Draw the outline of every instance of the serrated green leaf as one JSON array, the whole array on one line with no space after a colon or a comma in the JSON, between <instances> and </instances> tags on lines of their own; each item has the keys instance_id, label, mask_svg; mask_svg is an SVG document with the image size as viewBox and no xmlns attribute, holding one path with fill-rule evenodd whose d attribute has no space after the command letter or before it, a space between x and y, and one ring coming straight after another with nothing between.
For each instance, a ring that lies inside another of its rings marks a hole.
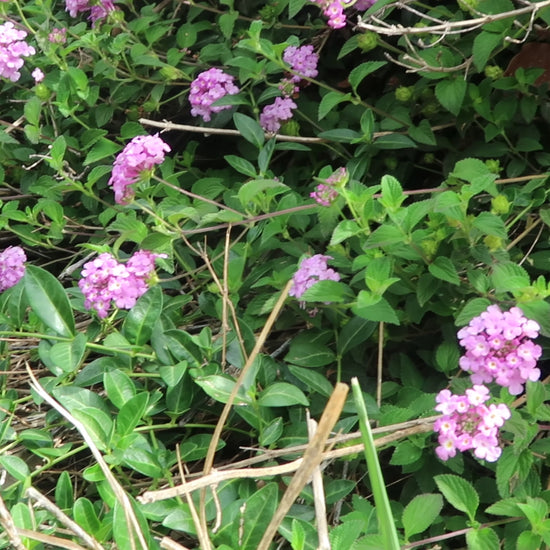
<instances>
[{"instance_id":1,"label":"serrated green leaf","mask_svg":"<svg viewBox=\"0 0 550 550\"><path fill-rule=\"evenodd\" d=\"M486 310L488 306L493 302L485 298L473 298L465 304L465 305L462 309L458 314L455 321L455 325L460 327L468 324L470 320L479 315Z\"/></svg>"},{"instance_id":2,"label":"serrated green leaf","mask_svg":"<svg viewBox=\"0 0 550 550\"><path fill-rule=\"evenodd\" d=\"M120 146L113 142L105 138L101 138L93 147L89 152L86 157L83 163L84 167L107 157L110 157L119 151L120 151Z\"/></svg>"},{"instance_id":3,"label":"serrated green leaf","mask_svg":"<svg viewBox=\"0 0 550 550\"><path fill-rule=\"evenodd\" d=\"M475 36L472 50L474 63L478 71L483 71L492 53L498 46L502 44L504 36L500 33L497 33L482 31Z\"/></svg>"},{"instance_id":4,"label":"serrated green leaf","mask_svg":"<svg viewBox=\"0 0 550 550\"><path fill-rule=\"evenodd\" d=\"M402 521L405 532L405 539L409 540L412 535L418 534L423 532L433 523L440 513L443 506L443 499L441 495L437 494L421 494L413 498L405 508L403 512Z\"/></svg>"},{"instance_id":5,"label":"serrated green leaf","mask_svg":"<svg viewBox=\"0 0 550 550\"><path fill-rule=\"evenodd\" d=\"M469 550L499 550L501 547L499 538L496 532L492 529L488 527L470 530L466 534L466 540Z\"/></svg>"},{"instance_id":6,"label":"serrated green leaf","mask_svg":"<svg viewBox=\"0 0 550 550\"><path fill-rule=\"evenodd\" d=\"M390 150L394 150L412 148L416 148L417 146L413 140L407 136L402 134L392 134L388 135L384 135L376 139L375 142L376 147L380 149Z\"/></svg>"},{"instance_id":7,"label":"serrated green leaf","mask_svg":"<svg viewBox=\"0 0 550 550\"><path fill-rule=\"evenodd\" d=\"M411 464L419 459L422 455L422 451L420 448L409 441L402 441L396 445L394 451L390 460L390 465L397 465L402 466L406 465Z\"/></svg>"},{"instance_id":8,"label":"serrated green leaf","mask_svg":"<svg viewBox=\"0 0 550 550\"><path fill-rule=\"evenodd\" d=\"M462 78L458 77L456 78L446 79L438 82L435 88L435 95L442 106L456 116L459 114L465 95L467 86L467 82Z\"/></svg>"},{"instance_id":9,"label":"serrated green leaf","mask_svg":"<svg viewBox=\"0 0 550 550\"><path fill-rule=\"evenodd\" d=\"M358 295L356 304L352 308L354 314L366 320L378 322L385 322L398 325L400 324L399 319L395 310L385 298L377 296L377 301L373 303L372 295L366 291L362 290Z\"/></svg>"},{"instance_id":10,"label":"serrated green leaf","mask_svg":"<svg viewBox=\"0 0 550 550\"><path fill-rule=\"evenodd\" d=\"M493 266L493 270L491 276L491 280L496 291L499 292L511 292L523 289L530 286L530 279L526 270L515 262L500 262Z\"/></svg>"},{"instance_id":11,"label":"serrated green leaf","mask_svg":"<svg viewBox=\"0 0 550 550\"><path fill-rule=\"evenodd\" d=\"M435 277L437 278L455 285L460 285L460 280L456 268L451 260L444 256L438 256L428 267L429 272Z\"/></svg>"},{"instance_id":12,"label":"serrated green leaf","mask_svg":"<svg viewBox=\"0 0 550 550\"><path fill-rule=\"evenodd\" d=\"M434 477L435 482L447 501L458 510L466 513L471 521L475 521L475 516L479 503L479 496L473 485L466 480L458 476L451 474L442 474Z\"/></svg>"},{"instance_id":13,"label":"serrated green leaf","mask_svg":"<svg viewBox=\"0 0 550 550\"><path fill-rule=\"evenodd\" d=\"M309 302L341 303L346 301L346 298L350 298L350 292L348 286L341 282L329 280L323 280L315 283L300 296L300 301Z\"/></svg>"}]
</instances>

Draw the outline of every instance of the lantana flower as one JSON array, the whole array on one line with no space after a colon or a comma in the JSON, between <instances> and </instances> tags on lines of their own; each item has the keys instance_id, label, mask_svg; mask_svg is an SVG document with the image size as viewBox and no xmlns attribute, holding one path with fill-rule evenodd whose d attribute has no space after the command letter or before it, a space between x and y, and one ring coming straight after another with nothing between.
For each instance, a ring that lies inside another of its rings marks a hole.
<instances>
[{"instance_id":1,"label":"lantana flower","mask_svg":"<svg viewBox=\"0 0 550 550\"><path fill-rule=\"evenodd\" d=\"M13 82L18 81L21 75L19 71L22 67L24 63L23 58L35 54L35 49L24 41L27 36L27 31L16 29L12 21L8 21L0 25L0 76L4 77Z\"/></svg>"},{"instance_id":2,"label":"lantana flower","mask_svg":"<svg viewBox=\"0 0 550 550\"><path fill-rule=\"evenodd\" d=\"M132 186L139 180L143 173L152 170L154 166L162 163L165 157L165 153L170 151L170 147L157 134L153 136L136 136L127 144L123 150L117 157L114 163L111 177L109 180L108 185L112 186L115 194L115 202L122 204L126 203L132 199L135 192Z\"/></svg>"},{"instance_id":3,"label":"lantana flower","mask_svg":"<svg viewBox=\"0 0 550 550\"><path fill-rule=\"evenodd\" d=\"M222 106L213 106L213 103L227 95L233 95L238 93L239 89L234 83L234 77L217 68L212 68L199 74L193 81L190 86L189 101L192 107L190 112L194 116L201 116L205 122L210 121L212 114L232 107L228 105Z\"/></svg>"},{"instance_id":4,"label":"lantana flower","mask_svg":"<svg viewBox=\"0 0 550 550\"><path fill-rule=\"evenodd\" d=\"M454 395L447 389L440 391L436 398L436 410L443 414L434 424L434 431L438 432L438 439L439 445L436 449L437 456L443 461L455 456L457 451L473 450L474 455L478 458L493 462L500 457L502 450L499 445L498 430L511 415L510 411L505 404L492 404L488 406L484 403L490 398L488 387L482 385L474 385L473 388L467 389L464 395Z\"/></svg>"},{"instance_id":5,"label":"lantana flower","mask_svg":"<svg viewBox=\"0 0 550 550\"><path fill-rule=\"evenodd\" d=\"M537 381L540 377L540 369L536 366L543 350L532 341L539 334L540 326L533 320L527 319L520 308L514 306L508 311L503 312L498 305L491 305L482 313L471 320L469 324L458 332L459 343L466 349L466 353L460 358L459 364L462 369L471 373L472 383L479 384L494 382L507 388L512 395L521 394L526 380Z\"/></svg>"},{"instance_id":6,"label":"lantana flower","mask_svg":"<svg viewBox=\"0 0 550 550\"><path fill-rule=\"evenodd\" d=\"M298 107L293 100L287 97L284 98L276 97L273 104L267 105L264 107L260 116L260 124L265 131L275 133L281 128L281 122L287 121L291 119L293 115L292 111Z\"/></svg>"},{"instance_id":7,"label":"lantana flower","mask_svg":"<svg viewBox=\"0 0 550 550\"><path fill-rule=\"evenodd\" d=\"M303 259L300 264L299 268L295 273L293 277L293 283L288 295L300 299L303 294L316 283L323 280L340 281L340 275L333 269L328 267L327 263L331 256L319 254ZM301 306L305 307L305 302L301 302Z\"/></svg>"},{"instance_id":8,"label":"lantana flower","mask_svg":"<svg viewBox=\"0 0 550 550\"><path fill-rule=\"evenodd\" d=\"M105 318L112 304L121 309L131 309L139 298L149 289L149 281L155 270L155 259L168 257L164 254L157 254L149 251L139 250L125 264L119 263L111 253L102 253L93 260L85 264L81 273L82 277L77 284L85 296L85 308L94 309L100 318Z\"/></svg>"},{"instance_id":9,"label":"lantana flower","mask_svg":"<svg viewBox=\"0 0 550 550\"><path fill-rule=\"evenodd\" d=\"M16 285L24 275L25 271L26 254L22 248L18 246L10 246L1 252L0 253L0 293Z\"/></svg>"}]
</instances>

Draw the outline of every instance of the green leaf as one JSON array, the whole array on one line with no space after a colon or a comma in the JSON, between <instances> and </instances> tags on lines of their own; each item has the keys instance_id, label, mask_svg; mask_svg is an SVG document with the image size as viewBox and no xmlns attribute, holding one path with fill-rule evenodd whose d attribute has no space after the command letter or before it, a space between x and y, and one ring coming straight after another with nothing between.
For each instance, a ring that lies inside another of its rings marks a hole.
<instances>
[{"instance_id":1,"label":"green leaf","mask_svg":"<svg viewBox=\"0 0 550 550\"><path fill-rule=\"evenodd\" d=\"M49 328L60 336L70 338L75 336L75 323L70 303L64 289L60 283L53 275L41 268L33 265L28 265L23 279L27 300L37 317Z\"/></svg>"},{"instance_id":2,"label":"green leaf","mask_svg":"<svg viewBox=\"0 0 550 550\"><path fill-rule=\"evenodd\" d=\"M485 528L473 529L466 533L466 540L469 550L499 550L501 547L499 538L496 532L492 529L486 526Z\"/></svg>"},{"instance_id":3,"label":"green leaf","mask_svg":"<svg viewBox=\"0 0 550 550\"><path fill-rule=\"evenodd\" d=\"M472 49L474 64L479 72L483 71L494 49L503 43L503 36L501 33L497 33L482 31L475 36Z\"/></svg>"},{"instance_id":4,"label":"green leaf","mask_svg":"<svg viewBox=\"0 0 550 550\"><path fill-rule=\"evenodd\" d=\"M518 537L516 543L516 550L529 550L540 549L543 541L540 535L536 534L531 531L523 531Z\"/></svg>"},{"instance_id":5,"label":"green leaf","mask_svg":"<svg viewBox=\"0 0 550 550\"><path fill-rule=\"evenodd\" d=\"M158 479L162 477L164 473L156 458L155 454L143 448L131 446L124 451L123 460L124 464L138 472L146 476L154 479Z\"/></svg>"},{"instance_id":6,"label":"green leaf","mask_svg":"<svg viewBox=\"0 0 550 550\"><path fill-rule=\"evenodd\" d=\"M247 160L241 157L234 155L225 155L224 158L237 172L241 173L250 177L256 178L258 175L256 170L254 166Z\"/></svg>"},{"instance_id":7,"label":"green leaf","mask_svg":"<svg viewBox=\"0 0 550 550\"><path fill-rule=\"evenodd\" d=\"M394 150L401 149L414 148L418 147L412 139L405 135L399 134L392 134L388 135L384 135L376 139L375 144L379 149Z\"/></svg>"},{"instance_id":8,"label":"green leaf","mask_svg":"<svg viewBox=\"0 0 550 550\"><path fill-rule=\"evenodd\" d=\"M416 496L408 503L403 512L402 521L405 533L405 539L408 541L412 535L418 534L423 532L433 523L440 513L443 506L443 499L441 495L437 494L422 494Z\"/></svg>"},{"instance_id":9,"label":"green leaf","mask_svg":"<svg viewBox=\"0 0 550 550\"><path fill-rule=\"evenodd\" d=\"M409 136L415 141L422 144L427 145L436 145L436 139L431 127L429 123L426 119L423 119L418 126L410 126L408 130Z\"/></svg>"},{"instance_id":10,"label":"green leaf","mask_svg":"<svg viewBox=\"0 0 550 550\"><path fill-rule=\"evenodd\" d=\"M381 180L381 197L379 201L387 210L397 210L405 198L401 184L395 177L388 175L384 175Z\"/></svg>"},{"instance_id":11,"label":"green leaf","mask_svg":"<svg viewBox=\"0 0 550 550\"><path fill-rule=\"evenodd\" d=\"M283 433L284 425L282 417L277 417L270 422L262 431L259 437L259 444L263 447L268 447L273 444L281 437ZM299 367L294 367L295 370Z\"/></svg>"},{"instance_id":12,"label":"green leaf","mask_svg":"<svg viewBox=\"0 0 550 550\"><path fill-rule=\"evenodd\" d=\"M318 111L318 121L322 120L335 106L344 101L349 101L353 98L350 93L344 94L340 92L332 91L323 96L319 104Z\"/></svg>"},{"instance_id":13,"label":"green leaf","mask_svg":"<svg viewBox=\"0 0 550 550\"><path fill-rule=\"evenodd\" d=\"M237 129L244 138L258 148L259 148L265 143L265 136L264 131L257 121L241 113L234 113L233 118L234 123Z\"/></svg>"},{"instance_id":14,"label":"green leaf","mask_svg":"<svg viewBox=\"0 0 550 550\"><path fill-rule=\"evenodd\" d=\"M435 277L455 285L460 285L460 280L456 268L451 260L444 256L438 256L428 267L429 272Z\"/></svg>"},{"instance_id":15,"label":"green leaf","mask_svg":"<svg viewBox=\"0 0 550 550\"><path fill-rule=\"evenodd\" d=\"M330 243L330 246L333 246L342 242L351 237L364 232L364 230L358 225L356 221L352 220L343 220L334 228ZM549 219L550 222L550 216Z\"/></svg>"},{"instance_id":16,"label":"green leaf","mask_svg":"<svg viewBox=\"0 0 550 550\"><path fill-rule=\"evenodd\" d=\"M454 177L471 183L481 176L484 176L490 174L490 170L484 162L476 158L467 158L461 160L456 163L450 175Z\"/></svg>"},{"instance_id":17,"label":"green leaf","mask_svg":"<svg viewBox=\"0 0 550 550\"><path fill-rule=\"evenodd\" d=\"M100 450L104 451L108 448L112 433L113 423L110 415L101 410L90 407L81 407L73 409L72 413L75 418L82 423L86 431Z\"/></svg>"},{"instance_id":18,"label":"green leaf","mask_svg":"<svg viewBox=\"0 0 550 550\"><path fill-rule=\"evenodd\" d=\"M409 441L404 441L397 444L390 460L390 465L396 465L403 466L414 463L420 458L422 454L422 450L420 448Z\"/></svg>"},{"instance_id":19,"label":"green leaf","mask_svg":"<svg viewBox=\"0 0 550 550\"><path fill-rule=\"evenodd\" d=\"M385 298L377 296L377 301L373 303L372 295L368 291L361 290L358 295L356 304L352 308L354 314L366 320L378 322L385 322L398 325L400 324L399 319L395 310Z\"/></svg>"},{"instance_id":20,"label":"green leaf","mask_svg":"<svg viewBox=\"0 0 550 550\"><path fill-rule=\"evenodd\" d=\"M84 167L107 157L110 157L119 151L120 151L120 146L106 138L101 138L93 147L89 152L86 157L83 163Z\"/></svg>"},{"instance_id":21,"label":"green leaf","mask_svg":"<svg viewBox=\"0 0 550 550\"><path fill-rule=\"evenodd\" d=\"M466 480L458 476L450 474L444 474L433 477L439 489L449 503L458 510L466 513L471 521L475 521L475 516L479 503L479 496L473 485Z\"/></svg>"},{"instance_id":22,"label":"green leaf","mask_svg":"<svg viewBox=\"0 0 550 550\"><path fill-rule=\"evenodd\" d=\"M276 382L267 387L260 395L258 399L258 405L265 407L285 407L299 404L305 406L309 406L309 401L303 392L298 388L291 384L283 382Z\"/></svg>"},{"instance_id":23,"label":"green leaf","mask_svg":"<svg viewBox=\"0 0 550 550\"><path fill-rule=\"evenodd\" d=\"M438 82L435 88L435 94L440 104L454 115L457 116L459 113L466 93L467 83L463 78L458 77L456 78L446 79Z\"/></svg>"},{"instance_id":24,"label":"green leaf","mask_svg":"<svg viewBox=\"0 0 550 550\"><path fill-rule=\"evenodd\" d=\"M73 513L74 519L78 525L84 529L87 533L94 536L100 531L101 525L94 506L90 500L84 497L80 497L75 502L73 508Z\"/></svg>"},{"instance_id":25,"label":"green leaf","mask_svg":"<svg viewBox=\"0 0 550 550\"><path fill-rule=\"evenodd\" d=\"M455 321L455 325L460 327L468 324L473 318L478 316L490 306L492 302L485 298L473 298L465 304L461 311L458 314Z\"/></svg>"},{"instance_id":26,"label":"green leaf","mask_svg":"<svg viewBox=\"0 0 550 550\"><path fill-rule=\"evenodd\" d=\"M105 389L109 400L120 410L126 402L136 395L136 388L134 383L128 375L119 369L116 369L105 372L103 380Z\"/></svg>"},{"instance_id":27,"label":"green leaf","mask_svg":"<svg viewBox=\"0 0 550 550\"><path fill-rule=\"evenodd\" d=\"M205 393L217 401L226 404L235 385L235 380L225 375L211 375L195 378L195 383L201 387ZM250 404L250 399L244 392L243 388L240 387L234 402L235 405L241 405Z\"/></svg>"},{"instance_id":28,"label":"green leaf","mask_svg":"<svg viewBox=\"0 0 550 550\"><path fill-rule=\"evenodd\" d=\"M354 130L346 128L337 128L325 131L318 133L318 137L326 140L331 141L346 143L350 143L355 140L361 139L363 137L362 134Z\"/></svg>"},{"instance_id":29,"label":"green leaf","mask_svg":"<svg viewBox=\"0 0 550 550\"><path fill-rule=\"evenodd\" d=\"M139 244L147 237L148 233L147 226L141 221L137 219L136 211L130 211L128 212L121 212L117 214L116 218L107 228L108 231L120 233L120 239L130 241Z\"/></svg>"},{"instance_id":30,"label":"green leaf","mask_svg":"<svg viewBox=\"0 0 550 550\"><path fill-rule=\"evenodd\" d=\"M13 455L5 455L0 457L0 466L10 475L14 478L19 481L24 481L30 474L30 470L27 464L24 460L17 456Z\"/></svg>"},{"instance_id":31,"label":"green leaf","mask_svg":"<svg viewBox=\"0 0 550 550\"><path fill-rule=\"evenodd\" d=\"M112 528L117 550L134 550L142 546L138 542L133 523L128 520L128 511L122 503L116 498L114 506L114 513L112 517ZM138 522L140 530L146 540L146 548L156 548L156 544L154 544L151 535L148 524L139 508L130 496L131 504Z\"/></svg>"},{"instance_id":32,"label":"green leaf","mask_svg":"<svg viewBox=\"0 0 550 550\"><path fill-rule=\"evenodd\" d=\"M149 400L149 394L146 392L142 392L132 397L125 403L120 408L118 415L116 417L116 430L118 434L122 436L131 434L141 421L142 418L146 411Z\"/></svg>"},{"instance_id":33,"label":"green leaf","mask_svg":"<svg viewBox=\"0 0 550 550\"><path fill-rule=\"evenodd\" d=\"M329 280L322 280L315 283L300 296L299 300L306 302L342 303L351 297L348 286L341 282Z\"/></svg>"},{"instance_id":34,"label":"green leaf","mask_svg":"<svg viewBox=\"0 0 550 550\"><path fill-rule=\"evenodd\" d=\"M139 298L134 306L129 312L124 321L122 329L122 334L127 338L130 343L141 346L147 343L151 337L154 325L160 317L163 305L163 295L160 285L154 285L143 295Z\"/></svg>"},{"instance_id":35,"label":"green leaf","mask_svg":"<svg viewBox=\"0 0 550 550\"><path fill-rule=\"evenodd\" d=\"M285 361L299 366L312 368L325 366L333 363L337 360L335 354L326 346L314 341L308 341L304 339L300 339L292 342L289 351L285 357Z\"/></svg>"},{"instance_id":36,"label":"green leaf","mask_svg":"<svg viewBox=\"0 0 550 550\"><path fill-rule=\"evenodd\" d=\"M503 220L495 214L488 212L482 212L474 218L472 225L478 229L484 234L498 237L502 239L507 239L507 232L505 224Z\"/></svg>"},{"instance_id":37,"label":"green leaf","mask_svg":"<svg viewBox=\"0 0 550 550\"><path fill-rule=\"evenodd\" d=\"M376 327L376 323L359 317L353 317L350 321L345 324L338 335L337 346L339 355L342 356L348 351L361 344L367 340L373 333Z\"/></svg>"},{"instance_id":38,"label":"green leaf","mask_svg":"<svg viewBox=\"0 0 550 550\"><path fill-rule=\"evenodd\" d=\"M50 158L51 156L50 164L54 170L61 170L63 167L63 160L65 153L67 145L64 136L58 136L55 140L51 147L50 152Z\"/></svg>"},{"instance_id":39,"label":"green leaf","mask_svg":"<svg viewBox=\"0 0 550 550\"><path fill-rule=\"evenodd\" d=\"M524 289L530 285L530 279L526 270L515 262L500 262L493 266L493 271L491 275L491 280L497 292L511 292Z\"/></svg>"},{"instance_id":40,"label":"green leaf","mask_svg":"<svg viewBox=\"0 0 550 550\"><path fill-rule=\"evenodd\" d=\"M275 196L284 192L289 188L283 183L274 179L253 179L255 180L248 181L239 187L238 196L241 203L245 208L259 195L265 192L269 192L274 196Z\"/></svg>"},{"instance_id":41,"label":"green leaf","mask_svg":"<svg viewBox=\"0 0 550 550\"><path fill-rule=\"evenodd\" d=\"M348 79L355 93L357 93L357 88L364 78L387 64L387 61L368 61L359 65L352 70L349 75Z\"/></svg>"},{"instance_id":42,"label":"green leaf","mask_svg":"<svg viewBox=\"0 0 550 550\"><path fill-rule=\"evenodd\" d=\"M180 446L181 459L183 463L188 462L192 462L206 458L211 438L211 434L195 434L185 439L185 440ZM226 443L222 440L218 441L216 450L218 451L225 447Z\"/></svg>"},{"instance_id":43,"label":"green leaf","mask_svg":"<svg viewBox=\"0 0 550 550\"><path fill-rule=\"evenodd\" d=\"M30 125L38 127L40 124L40 116L41 112L42 104L41 100L36 96L32 96L25 102L23 110L24 115L27 121Z\"/></svg>"},{"instance_id":44,"label":"green leaf","mask_svg":"<svg viewBox=\"0 0 550 550\"><path fill-rule=\"evenodd\" d=\"M74 500L74 490L70 474L65 470L61 472L61 473L57 481L55 489L55 502L58 507L63 510L69 510L73 508Z\"/></svg>"},{"instance_id":45,"label":"green leaf","mask_svg":"<svg viewBox=\"0 0 550 550\"><path fill-rule=\"evenodd\" d=\"M326 376L314 370L308 368L291 365L288 365L289 372L308 387L309 390L315 391L328 398L332 394L333 388L332 384L327 380Z\"/></svg>"},{"instance_id":46,"label":"green leaf","mask_svg":"<svg viewBox=\"0 0 550 550\"><path fill-rule=\"evenodd\" d=\"M53 345L49 351L50 359L54 362L56 366L63 370L64 372L71 373L76 371L80 365L86 350L87 338L84 333L78 333L72 341L66 342L59 342Z\"/></svg>"},{"instance_id":47,"label":"green leaf","mask_svg":"<svg viewBox=\"0 0 550 550\"><path fill-rule=\"evenodd\" d=\"M233 530L234 542L234 547L243 550L256 550L261 539L265 532L266 527L276 511L278 504L278 485L272 482L266 485L256 492L247 500L245 509L242 518L242 536L239 536L239 532Z\"/></svg>"}]
</instances>

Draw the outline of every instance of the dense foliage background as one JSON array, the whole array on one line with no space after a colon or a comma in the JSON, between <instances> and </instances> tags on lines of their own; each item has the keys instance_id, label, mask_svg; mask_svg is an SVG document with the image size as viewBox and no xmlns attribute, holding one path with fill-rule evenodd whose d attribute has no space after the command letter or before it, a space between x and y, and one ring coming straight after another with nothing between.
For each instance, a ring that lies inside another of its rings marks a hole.
<instances>
[{"instance_id":1,"label":"dense foliage background","mask_svg":"<svg viewBox=\"0 0 550 550\"><path fill-rule=\"evenodd\" d=\"M27 257L25 277L0 295L0 488L1 548L257 548L308 443L307 413L319 419L336 384L358 378L377 439L378 454L400 543L407 548L535 549L550 545L548 470L547 339L550 335L550 211L547 200L550 46L550 1L514 3L510 0L450 0L444 3L377 1L371 8L344 3L345 25L328 26L328 3L299 0L193 2L9 0L0 3L3 23L12 23L34 49L12 80L2 64L0 151L1 247L21 246ZM541 326L541 381L529 381L522 396L490 383L494 402L505 403L513 413L501 431L502 454L497 462L480 461L468 452L442 462L435 454L434 396L445 387L462 394L472 383L459 366L457 331L493 303L505 310L515 306ZM323 521L333 550L385 549L359 434L357 401L351 398L335 413L330 460L323 462L324 520L317 515L320 495L306 484L266 548L317 549ZM123 263L140 249L159 253L151 286L132 309L112 308L104 319L86 305L79 283L83 266L105 252ZM133 186L135 198L118 204L109 185L115 159L134 137L158 134L171 147L161 165ZM212 68L222 69L240 90L219 99L209 122L191 114L190 87L199 74ZM320 281L299 298L288 297L289 283L304 258L324 254L341 279ZM261 128L263 110L281 96L280 82L297 75L290 97L296 106L276 135ZM282 59L288 47L307 45L319 56L316 76L303 76ZM183 484L185 478L196 491L164 497L154 491ZM320 183L334 190L326 207L310 196Z\"/></svg>"}]
</instances>

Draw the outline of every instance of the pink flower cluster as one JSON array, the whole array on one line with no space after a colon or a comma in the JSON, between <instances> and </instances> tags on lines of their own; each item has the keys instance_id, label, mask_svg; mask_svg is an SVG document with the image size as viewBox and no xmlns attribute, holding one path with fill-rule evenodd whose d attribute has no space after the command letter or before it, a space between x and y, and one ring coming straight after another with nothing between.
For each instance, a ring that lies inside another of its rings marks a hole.
<instances>
[{"instance_id":1,"label":"pink flower cluster","mask_svg":"<svg viewBox=\"0 0 550 550\"><path fill-rule=\"evenodd\" d=\"M157 134L153 136L136 136L129 142L115 160L113 167L112 174L108 184L113 187L115 195L115 202L122 204L126 203L133 198L135 192L131 185L137 182L142 175L142 172L152 170L154 166L162 163L166 152L170 152L170 148Z\"/></svg>"},{"instance_id":2,"label":"pink flower cluster","mask_svg":"<svg viewBox=\"0 0 550 550\"><path fill-rule=\"evenodd\" d=\"M68 11L71 17L76 17L79 12L85 12L89 10L90 12L89 20L91 20L93 26L95 26L96 22L107 18L110 12L114 11L115 7L112 0L99 0L95 2L90 2L90 0L66 0L66 11Z\"/></svg>"},{"instance_id":3,"label":"pink flower cluster","mask_svg":"<svg viewBox=\"0 0 550 550\"><path fill-rule=\"evenodd\" d=\"M260 115L260 124L265 131L275 133L281 128L281 122L289 120L292 118L292 110L297 107L293 100L287 97L283 98L277 97L273 103L265 106Z\"/></svg>"},{"instance_id":4,"label":"pink flower cluster","mask_svg":"<svg viewBox=\"0 0 550 550\"><path fill-rule=\"evenodd\" d=\"M328 178L324 182L317 185L314 191L310 193L310 197L314 199L319 204L322 206L330 206L338 196L338 192L336 187L343 187L347 182L349 178L349 175L346 168L342 167L337 170Z\"/></svg>"},{"instance_id":5,"label":"pink flower cluster","mask_svg":"<svg viewBox=\"0 0 550 550\"><path fill-rule=\"evenodd\" d=\"M473 384L482 384L494 381L498 384L507 388L512 395L520 394L523 390L523 385L527 380L536 381L540 376L540 370L535 366L542 353L541 347L533 343L532 339L537 338L540 328L538 323L525 317L517 306L503 313L497 305L491 305L483 313L471 320L468 326L462 328L457 334L461 344L467 351L459 360L460 368L470 372Z\"/></svg>"},{"instance_id":6,"label":"pink flower cluster","mask_svg":"<svg viewBox=\"0 0 550 550\"><path fill-rule=\"evenodd\" d=\"M309 288L319 281L325 280L340 281L340 275L334 270L328 267L327 262L332 256L318 254L311 257L303 259L300 264L299 268L293 276L293 284L289 292L289 296L295 297L299 299Z\"/></svg>"},{"instance_id":7,"label":"pink flower cluster","mask_svg":"<svg viewBox=\"0 0 550 550\"><path fill-rule=\"evenodd\" d=\"M166 257L166 254L156 254L149 251L140 250L133 254L131 258L124 264L119 263L110 253L103 253L93 260L84 265L78 284L85 297L85 308L90 309L95 309L100 318L106 318L112 301L120 309L129 309L134 306L138 298L144 294L149 288L148 282L155 270L155 258Z\"/></svg>"},{"instance_id":8,"label":"pink flower cluster","mask_svg":"<svg viewBox=\"0 0 550 550\"><path fill-rule=\"evenodd\" d=\"M328 18L328 25L335 29L344 27L346 23L346 16L343 9L354 6L358 10L363 11L372 6L376 0L358 0L354 3L353 0L310 0L315 4L319 5L322 10L324 15Z\"/></svg>"},{"instance_id":9,"label":"pink flower cluster","mask_svg":"<svg viewBox=\"0 0 550 550\"><path fill-rule=\"evenodd\" d=\"M18 283L25 273L25 268L24 264L27 259L25 253L21 247L15 246L10 246L0 253L0 293L12 287Z\"/></svg>"},{"instance_id":10,"label":"pink flower cluster","mask_svg":"<svg viewBox=\"0 0 550 550\"><path fill-rule=\"evenodd\" d=\"M0 76L4 77L15 83L21 76L19 69L23 66L24 62L23 58L35 54L35 49L26 43L27 32L21 30L17 30L12 22L8 21L0 25Z\"/></svg>"},{"instance_id":11,"label":"pink flower cluster","mask_svg":"<svg viewBox=\"0 0 550 550\"><path fill-rule=\"evenodd\" d=\"M49 42L55 44L65 44L66 42L66 35L67 29L65 28L55 28L49 33L48 38Z\"/></svg>"},{"instance_id":12,"label":"pink flower cluster","mask_svg":"<svg viewBox=\"0 0 550 550\"><path fill-rule=\"evenodd\" d=\"M488 388L483 385L475 385L471 388L466 390L465 395L455 395L446 389L440 391L436 398L436 410L442 413L441 417L437 419L434 425L434 431L439 432L438 439L439 445L436 449L437 456L443 461L455 456L457 450L461 452L472 449L477 458L493 462L498 459L502 451L499 445L498 430L511 415L510 411L506 405L502 404L497 405L493 404L488 406L484 404L490 398Z\"/></svg>"},{"instance_id":13,"label":"pink flower cluster","mask_svg":"<svg viewBox=\"0 0 550 550\"><path fill-rule=\"evenodd\" d=\"M226 109L232 108L228 105L222 106L213 106L213 103L227 95L233 95L239 93L239 88L233 83L234 77L225 73L221 70L216 68L212 68L199 74L193 81L190 87L189 100L191 104L191 114L194 116L201 116L205 122L210 121L212 113L216 113Z\"/></svg>"},{"instance_id":14,"label":"pink flower cluster","mask_svg":"<svg viewBox=\"0 0 550 550\"><path fill-rule=\"evenodd\" d=\"M304 78L315 78L318 73L317 67L319 59L319 55L315 53L312 45L306 45L301 47L291 46L287 47L283 54L283 61L288 64L293 72L295 73L290 80L295 83L299 83Z\"/></svg>"}]
</instances>

